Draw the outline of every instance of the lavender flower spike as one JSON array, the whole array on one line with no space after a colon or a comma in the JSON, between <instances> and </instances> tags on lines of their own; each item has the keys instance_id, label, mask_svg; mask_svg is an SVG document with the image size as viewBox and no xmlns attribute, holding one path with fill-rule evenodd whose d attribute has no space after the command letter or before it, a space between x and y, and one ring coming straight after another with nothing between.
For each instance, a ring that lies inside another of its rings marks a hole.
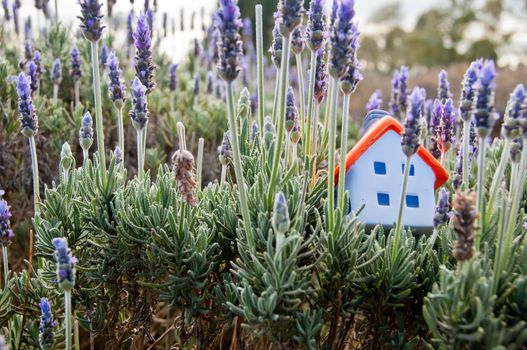
<instances>
[{"instance_id":1,"label":"lavender flower spike","mask_svg":"<svg viewBox=\"0 0 527 350\"><path fill-rule=\"evenodd\" d=\"M196 73L194 79L194 85L193 92L194 96L198 96L200 92L200 74L198 73Z\"/></svg>"},{"instance_id":2,"label":"lavender flower spike","mask_svg":"<svg viewBox=\"0 0 527 350\"><path fill-rule=\"evenodd\" d=\"M294 91L293 91L292 87L289 87L287 92L286 99L285 125L288 132L291 132L296 124L298 123L298 119L299 119L297 107L295 105Z\"/></svg>"},{"instance_id":3,"label":"lavender flower spike","mask_svg":"<svg viewBox=\"0 0 527 350\"><path fill-rule=\"evenodd\" d=\"M326 67L324 59L324 48L322 47L317 51L316 64L315 80L314 91L314 97L316 102L320 105L323 101L327 93L328 77L326 71Z\"/></svg>"},{"instance_id":4,"label":"lavender flower spike","mask_svg":"<svg viewBox=\"0 0 527 350\"><path fill-rule=\"evenodd\" d=\"M392 91L390 103L390 111L397 119L401 119L404 114L406 113L408 104L407 105L408 93L408 80L409 70L407 66L402 66L399 70L395 70L394 75L392 81Z\"/></svg>"},{"instance_id":5,"label":"lavender flower spike","mask_svg":"<svg viewBox=\"0 0 527 350\"><path fill-rule=\"evenodd\" d=\"M81 28L86 39L92 42L97 42L101 38L104 27L101 20L103 16L101 11L102 3L97 0L78 0L81 7L81 14L82 14L79 18L81 21Z\"/></svg>"},{"instance_id":6,"label":"lavender flower spike","mask_svg":"<svg viewBox=\"0 0 527 350\"><path fill-rule=\"evenodd\" d=\"M148 94L155 86L153 79L154 67L152 61L152 45L150 28L149 27L146 16L140 15L138 19L136 30L133 35L136 49L135 64L136 75L147 89Z\"/></svg>"},{"instance_id":7,"label":"lavender flower spike","mask_svg":"<svg viewBox=\"0 0 527 350\"><path fill-rule=\"evenodd\" d=\"M33 136L37 133L38 129L38 119L35 112L31 96L31 91L30 86L31 82L30 77L25 75L23 72L18 75L17 81L18 107L20 115L19 118L21 125L21 132L23 135L28 137Z\"/></svg>"},{"instance_id":8,"label":"lavender flower spike","mask_svg":"<svg viewBox=\"0 0 527 350\"><path fill-rule=\"evenodd\" d=\"M377 90L373 92L368 101L365 107L368 112L372 110L379 109L381 109L383 101L382 100L382 94L381 92L378 88Z\"/></svg>"},{"instance_id":9,"label":"lavender flower spike","mask_svg":"<svg viewBox=\"0 0 527 350\"><path fill-rule=\"evenodd\" d=\"M450 90L450 84L448 80L448 75L446 71L445 70L441 70L438 76L439 80L438 85L438 99L443 103L445 103L447 99L452 97L452 94Z\"/></svg>"},{"instance_id":10,"label":"lavender flower spike","mask_svg":"<svg viewBox=\"0 0 527 350\"><path fill-rule=\"evenodd\" d=\"M82 60L79 53L78 49L74 46L71 50L70 54L71 60L71 75L74 81L79 81L82 76Z\"/></svg>"},{"instance_id":11,"label":"lavender flower spike","mask_svg":"<svg viewBox=\"0 0 527 350\"><path fill-rule=\"evenodd\" d=\"M11 216L10 207L7 202L7 201L2 198L5 192L2 190L0 190L0 242L3 247L7 247L11 244L11 240L14 236L14 233L10 226L10 218Z\"/></svg>"},{"instance_id":12,"label":"lavender flower spike","mask_svg":"<svg viewBox=\"0 0 527 350\"><path fill-rule=\"evenodd\" d=\"M210 70L207 74L206 86L206 90L207 94L212 94L214 91L214 87L213 74Z\"/></svg>"},{"instance_id":13,"label":"lavender flower spike","mask_svg":"<svg viewBox=\"0 0 527 350\"><path fill-rule=\"evenodd\" d=\"M345 73L352 55L353 29L352 21L355 14L353 0L342 0L338 9L336 22L331 29L331 34L330 38L331 46L331 53L329 63L329 74L333 77L337 79L341 78Z\"/></svg>"},{"instance_id":14,"label":"lavender flower spike","mask_svg":"<svg viewBox=\"0 0 527 350\"><path fill-rule=\"evenodd\" d=\"M450 204L449 201L449 192L442 188L439 194L439 200L437 204L433 221L434 228L438 228L439 226L443 225L448 222L450 216L449 215Z\"/></svg>"},{"instance_id":15,"label":"lavender flower spike","mask_svg":"<svg viewBox=\"0 0 527 350\"><path fill-rule=\"evenodd\" d=\"M2 0L2 5L4 12L4 18L7 23L10 19L10 16L8 3L7 0Z\"/></svg>"},{"instance_id":16,"label":"lavender flower spike","mask_svg":"<svg viewBox=\"0 0 527 350\"><path fill-rule=\"evenodd\" d=\"M82 149L87 151L93 143L93 121L90 113L87 111L84 115L81 122L81 127L79 131L79 144L81 145Z\"/></svg>"},{"instance_id":17,"label":"lavender flower spike","mask_svg":"<svg viewBox=\"0 0 527 350\"><path fill-rule=\"evenodd\" d=\"M325 33L324 5L324 0L311 0L308 15L308 22L306 34L307 34L307 45L311 51L318 51L322 46L324 41Z\"/></svg>"},{"instance_id":18,"label":"lavender flower spike","mask_svg":"<svg viewBox=\"0 0 527 350\"><path fill-rule=\"evenodd\" d=\"M425 98L422 88L415 87L410 97L410 101L411 107L407 114L404 124L405 129L402 134L401 143L404 154L409 157L416 153L419 147L421 128L420 120L422 115L422 110Z\"/></svg>"},{"instance_id":19,"label":"lavender flower spike","mask_svg":"<svg viewBox=\"0 0 527 350\"><path fill-rule=\"evenodd\" d=\"M28 68L28 76L30 77L31 81L30 85L31 91L31 95L34 96L34 94L38 91L39 87L40 81L38 74L38 69L34 61L29 61Z\"/></svg>"},{"instance_id":20,"label":"lavender flower spike","mask_svg":"<svg viewBox=\"0 0 527 350\"><path fill-rule=\"evenodd\" d=\"M495 85L494 80L496 76L496 69L493 61L486 61L478 77L476 103L473 118L477 132L480 137L486 137L495 123L494 101L494 87Z\"/></svg>"},{"instance_id":21,"label":"lavender flower spike","mask_svg":"<svg viewBox=\"0 0 527 350\"><path fill-rule=\"evenodd\" d=\"M53 316L51 310L51 306L47 298L41 298L39 304L41 312L40 322L39 327L39 344L41 349L52 349L54 342L54 336L53 329L56 325L56 322L53 321Z\"/></svg>"},{"instance_id":22,"label":"lavender flower spike","mask_svg":"<svg viewBox=\"0 0 527 350\"><path fill-rule=\"evenodd\" d=\"M109 51L107 45L103 43L101 46L101 64L104 70L107 64L108 54Z\"/></svg>"},{"instance_id":23,"label":"lavender flower spike","mask_svg":"<svg viewBox=\"0 0 527 350\"><path fill-rule=\"evenodd\" d=\"M281 64L282 51L283 47L283 38L278 28L278 24L276 22L272 32L273 36L273 39L272 44L269 50L271 54L271 59L275 67L279 68Z\"/></svg>"},{"instance_id":24,"label":"lavender flower spike","mask_svg":"<svg viewBox=\"0 0 527 350\"><path fill-rule=\"evenodd\" d=\"M146 98L147 88L143 85L137 76L133 81L131 86L132 90L132 107L129 112L129 117L131 118L133 126L138 130L142 130L148 122L148 115L147 102Z\"/></svg>"},{"instance_id":25,"label":"lavender flower spike","mask_svg":"<svg viewBox=\"0 0 527 350\"><path fill-rule=\"evenodd\" d=\"M523 105L526 99L526 92L524 87L522 84L518 84L515 89L511 95L507 107L504 122L502 127L503 133L508 139L513 139L518 136L519 130L519 122L522 115L522 111Z\"/></svg>"},{"instance_id":26,"label":"lavender flower spike","mask_svg":"<svg viewBox=\"0 0 527 350\"><path fill-rule=\"evenodd\" d=\"M125 86L121 79L121 70L119 66L119 62L117 57L114 51L112 50L109 55L107 60L107 64L109 81L109 89L108 87L110 97L115 106L119 109L122 108L125 98Z\"/></svg>"},{"instance_id":27,"label":"lavender flower spike","mask_svg":"<svg viewBox=\"0 0 527 350\"><path fill-rule=\"evenodd\" d=\"M296 27L292 34L291 45L291 49L294 54L301 54L304 50L305 46L304 39L304 29L302 25Z\"/></svg>"},{"instance_id":28,"label":"lavender flower spike","mask_svg":"<svg viewBox=\"0 0 527 350\"><path fill-rule=\"evenodd\" d=\"M356 26L352 24L352 40L350 48L350 60L347 65L345 74L342 76L341 81L340 88L344 94L348 95L354 92L358 84L363 78L363 77L360 71L361 66L357 58L356 51L358 47L358 43L359 33Z\"/></svg>"},{"instance_id":29,"label":"lavender flower spike","mask_svg":"<svg viewBox=\"0 0 527 350\"><path fill-rule=\"evenodd\" d=\"M242 23L240 19L240 11L237 5L237 0L220 0L220 7L216 13L216 19L217 27L220 32L220 39L218 42L219 61L218 66L218 71L221 78L227 82L235 80L240 71L240 60L242 53L243 44L239 33Z\"/></svg>"},{"instance_id":30,"label":"lavender flower spike","mask_svg":"<svg viewBox=\"0 0 527 350\"><path fill-rule=\"evenodd\" d=\"M280 0L278 4L278 11L277 22L279 26L279 30L284 37L289 37L293 32L296 27L301 24L303 11L303 0Z\"/></svg>"},{"instance_id":31,"label":"lavender flower spike","mask_svg":"<svg viewBox=\"0 0 527 350\"><path fill-rule=\"evenodd\" d=\"M54 85L59 85L62 79L62 67L61 62L59 58L57 58L53 63L51 71L51 79Z\"/></svg>"},{"instance_id":32,"label":"lavender flower spike","mask_svg":"<svg viewBox=\"0 0 527 350\"><path fill-rule=\"evenodd\" d=\"M134 44L133 27L133 13L132 11L128 14L127 19L127 41L128 45L132 45Z\"/></svg>"},{"instance_id":33,"label":"lavender flower spike","mask_svg":"<svg viewBox=\"0 0 527 350\"><path fill-rule=\"evenodd\" d=\"M20 31L19 20L18 11L18 7L16 2L15 1L12 5L13 17L15 33L18 35Z\"/></svg>"},{"instance_id":34,"label":"lavender flower spike","mask_svg":"<svg viewBox=\"0 0 527 350\"><path fill-rule=\"evenodd\" d=\"M451 98L448 98L443 106L443 112L442 117L439 122L438 140L438 144L439 148L443 153L447 152L450 148L454 141L455 119L456 114L453 101Z\"/></svg>"},{"instance_id":35,"label":"lavender flower spike","mask_svg":"<svg viewBox=\"0 0 527 350\"><path fill-rule=\"evenodd\" d=\"M55 257L57 264L57 274L58 284L60 288L64 291L71 291L75 283L75 267L76 259L71 256L71 252L68 246L67 240L64 238L54 238L52 242L55 249Z\"/></svg>"},{"instance_id":36,"label":"lavender flower spike","mask_svg":"<svg viewBox=\"0 0 527 350\"><path fill-rule=\"evenodd\" d=\"M461 120L462 119L466 121L470 120L471 114L472 109L475 96L475 91L474 86L477 81L479 73L483 65L483 60L476 60L471 63L464 76L462 84L462 89L459 108Z\"/></svg>"},{"instance_id":37,"label":"lavender flower spike","mask_svg":"<svg viewBox=\"0 0 527 350\"><path fill-rule=\"evenodd\" d=\"M177 77L176 75L178 66L180 66L177 64L171 64L169 68L169 87L170 91L175 91L177 87Z\"/></svg>"}]
</instances>

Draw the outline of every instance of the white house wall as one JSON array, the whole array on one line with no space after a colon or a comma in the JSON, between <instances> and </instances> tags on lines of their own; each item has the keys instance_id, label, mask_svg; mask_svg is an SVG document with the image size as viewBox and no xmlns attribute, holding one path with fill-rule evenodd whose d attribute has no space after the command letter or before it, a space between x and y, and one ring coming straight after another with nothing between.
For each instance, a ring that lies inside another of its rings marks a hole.
<instances>
[{"instance_id":1,"label":"white house wall","mask_svg":"<svg viewBox=\"0 0 527 350\"><path fill-rule=\"evenodd\" d=\"M400 203L401 191L403 177L402 166L406 158L401 149L401 135L391 130L386 133L362 155L350 169L346 175L346 187L348 191L352 210L356 212L364 203L365 207L358 217L366 224L382 224L386 226L392 226L396 220ZM415 154L410 163L414 165L415 176L409 176L407 191L407 195L419 195L419 208L410 208L405 205L403 213L403 225L418 228L432 227L435 208L435 197L434 190L435 174L422 158ZM379 206L377 196L377 192L388 193L391 201L389 206ZM374 161L386 162L386 175L377 175L374 171Z\"/></svg>"}]
</instances>

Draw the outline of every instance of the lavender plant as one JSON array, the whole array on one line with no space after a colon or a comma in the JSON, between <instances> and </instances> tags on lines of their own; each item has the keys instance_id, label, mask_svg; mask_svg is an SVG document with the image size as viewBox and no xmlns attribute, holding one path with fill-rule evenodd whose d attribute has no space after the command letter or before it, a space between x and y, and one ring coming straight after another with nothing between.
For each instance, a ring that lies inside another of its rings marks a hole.
<instances>
[{"instance_id":1,"label":"lavender plant","mask_svg":"<svg viewBox=\"0 0 527 350\"><path fill-rule=\"evenodd\" d=\"M114 51L111 51L108 57L107 62L108 73L109 83L109 91L110 97L117 112L118 141L118 145L121 151L125 151L124 140L124 135L123 118L122 113L124 105L125 100L126 89L121 79L121 75L122 73L120 68L118 59Z\"/></svg>"},{"instance_id":2,"label":"lavender plant","mask_svg":"<svg viewBox=\"0 0 527 350\"><path fill-rule=\"evenodd\" d=\"M76 109L79 104L80 94L79 90L79 86L80 80L82 76L82 60L80 56L79 51L75 45L71 50L70 54L71 58L71 75L74 81L74 105Z\"/></svg>"}]
</instances>

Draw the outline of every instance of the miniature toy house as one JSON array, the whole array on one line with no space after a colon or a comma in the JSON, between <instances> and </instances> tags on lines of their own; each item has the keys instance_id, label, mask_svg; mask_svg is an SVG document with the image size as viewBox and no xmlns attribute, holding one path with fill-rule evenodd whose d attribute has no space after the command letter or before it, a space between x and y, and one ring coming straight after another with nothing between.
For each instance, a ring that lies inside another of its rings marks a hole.
<instances>
[{"instance_id":1,"label":"miniature toy house","mask_svg":"<svg viewBox=\"0 0 527 350\"><path fill-rule=\"evenodd\" d=\"M357 211L363 207L359 214L359 219L368 226L380 224L390 227L394 225L398 214L406 157L402 152L400 135L404 127L396 120L383 111L373 111L365 118L362 137L352 150L346 155L346 165L345 188L349 195L350 214ZM403 224L415 230L422 231L428 231L432 228L435 209L435 190L448 180L448 173L438 162L422 145L418 151L411 159L411 165L403 214ZM339 166L335 170L335 183L338 182Z\"/></svg>"}]
</instances>

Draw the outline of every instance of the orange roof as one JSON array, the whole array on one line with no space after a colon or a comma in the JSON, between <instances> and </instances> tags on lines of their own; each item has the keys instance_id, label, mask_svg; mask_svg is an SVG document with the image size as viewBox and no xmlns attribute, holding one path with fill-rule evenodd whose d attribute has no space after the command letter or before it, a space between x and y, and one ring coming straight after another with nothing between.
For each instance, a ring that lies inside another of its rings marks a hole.
<instances>
[{"instance_id":1,"label":"orange roof","mask_svg":"<svg viewBox=\"0 0 527 350\"><path fill-rule=\"evenodd\" d=\"M348 171L353 164L378 140L387 132L391 130L401 134L404 128L397 120L390 116L385 116L370 127L370 128L366 133L349 152L346 157L346 171ZM447 181L449 176L447 172L434 156L424 147L420 146L417 153L432 169L436 178L434 188L437 189ZM339 169L339 165L334 170L335 185L338 185Z\"/></svg>"}]
</instances>

